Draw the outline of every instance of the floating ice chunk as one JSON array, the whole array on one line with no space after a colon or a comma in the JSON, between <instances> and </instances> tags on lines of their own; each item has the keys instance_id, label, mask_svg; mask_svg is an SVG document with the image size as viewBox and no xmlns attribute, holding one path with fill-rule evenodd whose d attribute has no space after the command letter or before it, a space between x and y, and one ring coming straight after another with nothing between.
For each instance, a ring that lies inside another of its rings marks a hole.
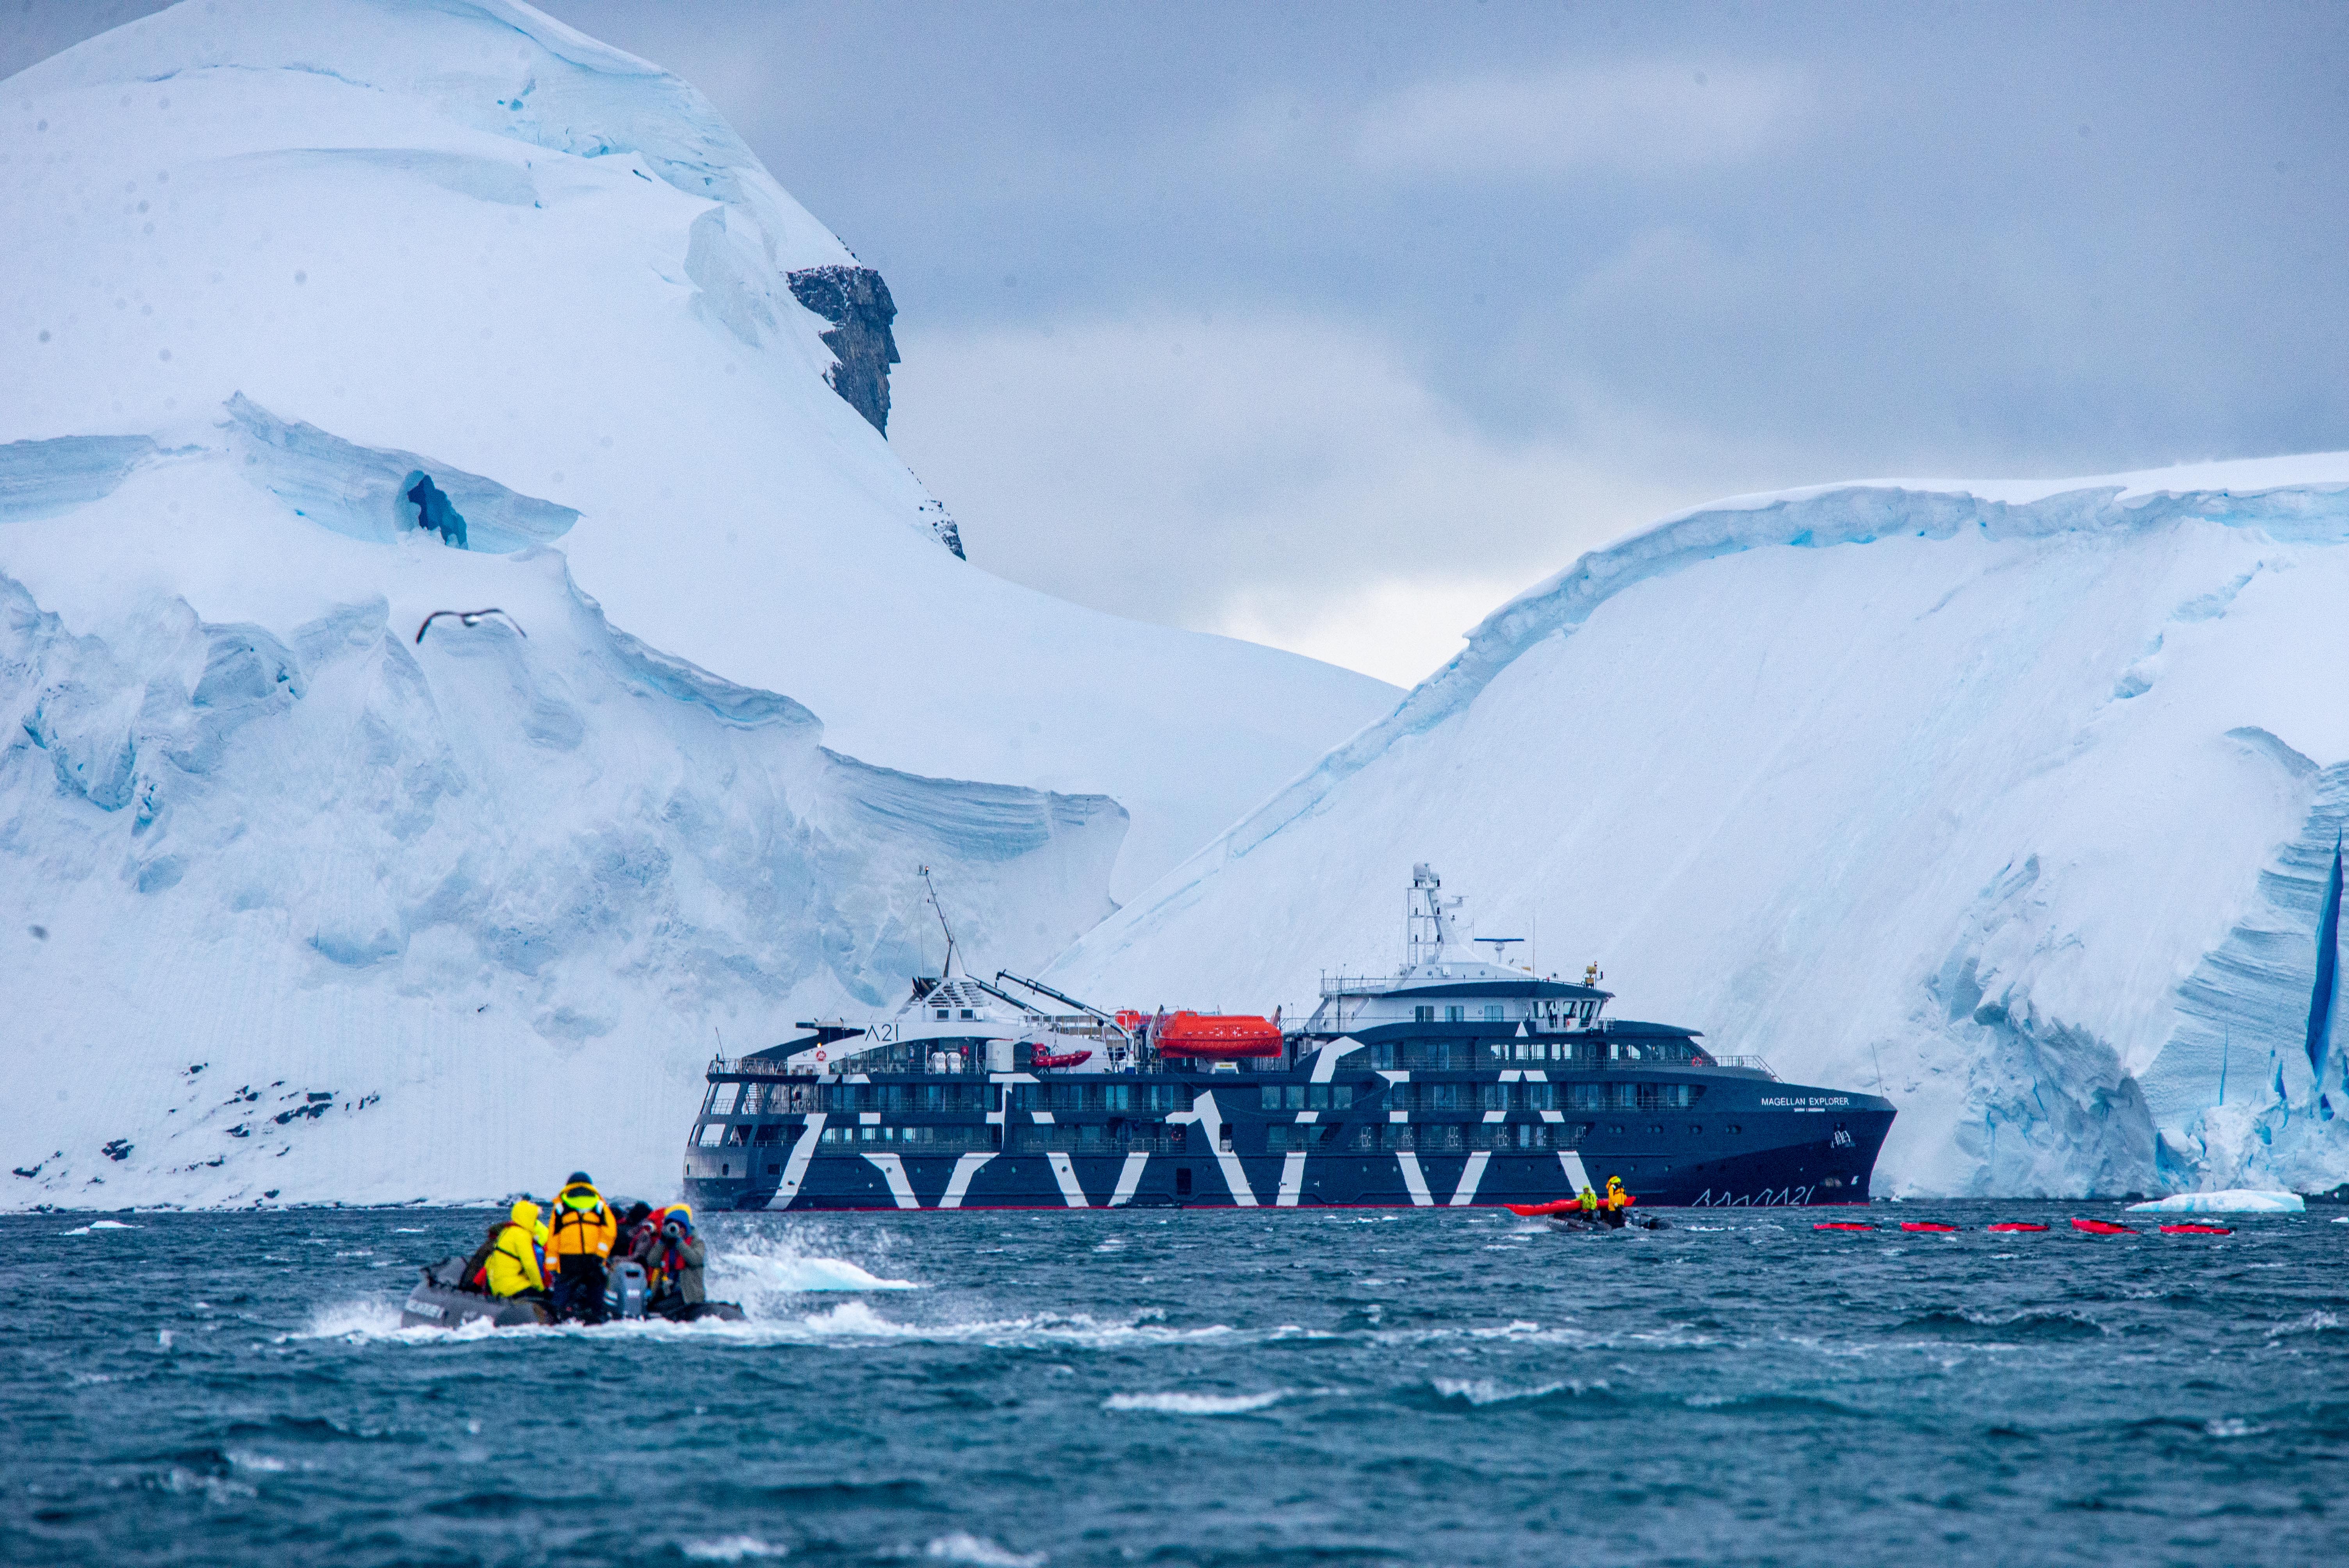
<instances>
[{"instance_id":1,"label":"floating ice chunk","mask_svg":"<svg viewBox=\"0 0 2349 1568\"><path fill-rule=\"evenodd\" d=\"M2297 1193L2245 1190L2229 1190L2220 1191L2183 1193L2157 1201L2129 1205L2130 1212L2178 1213L2296 1213L2304 1212L2305 1203Z\"/></svg>"}]
</instances>

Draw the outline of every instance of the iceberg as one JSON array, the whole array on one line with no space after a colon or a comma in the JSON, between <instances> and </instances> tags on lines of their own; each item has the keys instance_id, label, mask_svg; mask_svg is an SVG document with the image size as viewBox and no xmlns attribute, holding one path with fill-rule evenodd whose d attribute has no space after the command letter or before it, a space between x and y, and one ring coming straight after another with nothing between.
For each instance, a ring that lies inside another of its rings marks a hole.
<instances>
[{"instance_id":1,"label":"iceberg","mask_svg":"<svg viewBox=\"0 0 2349 1568\"><path fill-rule=\"evenodd\" d=\"M1215 989L1269 1007L1309 1006L1319 971L1391 966L1392 896L1414 860L1438 861L1486 933L1527 938L1543 970L1602 964L1625 1013L1697 1024L1719 1051L1764 1056L1785 1077L1887 1093L1901 1112L1878 1170L1886 1194L2057 1195L2251 1187L2329 1190L2349 1174L2338 996L2332 867L2349 810L2349 453L2044 482L1879 480L1737 498L1692 510L1588 555L1495 611L1447 666L1061 955L1048 982L1143 1008Z\"/></svg>"},{"instance_id":2,"label":"iceberg","mask_svg":"<svg viewBox=\"0 0 2349 1568\"><path fill-rule=\"evenodd\" d=\"M10 375L0 378L0 972L7 975L11 1092L0 1105L6 1206L479 1200L533 1189L584 1163L616 1191L672 1192L706 1058L773 1044L804 1019L886 1005L941 954L916 872L930 865L962 938L999 964L1036 966L1398 696L1381 683L1278 652L1083 611L996 579L885 440L892 299L839 240L780 188L699 93L657 68L504 0L268 0L171 8L93 39L9 79L0 166Z\"/></svg>"},{"instance_id":3,"label":"iceberg","mask_svg":"<svg viewBox=\"0 0 2349 1568\"><path fill-rule=\"evenodd\" d=\"M2130 1204L2127 1212L2160 1213L2298 1213L2306 1212L2304 1200L2294 1192L2240 1190L2180 1193L2161 1200Z\"/></svg>"}]
</instances>

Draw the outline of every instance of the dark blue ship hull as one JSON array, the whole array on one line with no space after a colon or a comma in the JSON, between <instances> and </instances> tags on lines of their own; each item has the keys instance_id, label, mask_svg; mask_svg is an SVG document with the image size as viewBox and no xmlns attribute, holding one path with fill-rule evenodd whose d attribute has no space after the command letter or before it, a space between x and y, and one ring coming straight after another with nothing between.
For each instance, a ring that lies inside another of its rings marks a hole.
<instances>
[{"instance_id":1,"label":"dark blue ship hull","mask_svg":"<svg viewBox=\"0 0 2349 1568\"><path fill-rule=\"evenodd\" d=\"M1350 1075L1316 1083L1299 1070L943 1081L920 1074L774 1085L746 1075L739 1093L712 1092L687 1157L686 1196L703 1209L824 1211L1171 1207L1478 1206L1548 1202L1619 1177L1641 1203L1653 1207L1862 1204L1894 1109L1880 1098L1785 1085L1761 1073L1704 1065L1670 1070L1560 1075L1488 1071Z\"/></svg>"}]
</instances>

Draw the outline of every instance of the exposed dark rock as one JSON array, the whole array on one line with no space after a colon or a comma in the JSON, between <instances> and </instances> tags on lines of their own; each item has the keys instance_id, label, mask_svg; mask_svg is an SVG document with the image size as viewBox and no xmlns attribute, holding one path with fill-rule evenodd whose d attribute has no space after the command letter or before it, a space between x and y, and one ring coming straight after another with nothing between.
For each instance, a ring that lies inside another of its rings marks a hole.
<instances>
[{"instance_id":1,"label":"exposed dark rock","mask_svg":"<svg viewBox=\"0 0 2349 1568\"><path fill-rule=\"evenodd\" d=\"M967 559L957 523L939 500L932 499L924 502L921 510L936 537L959 558Z\"/></svg>"},{"instance_id":2,"label":"exposed dark rock","mask_svg":"<svg viewBox=\"0 0 2349 1568\"><path fill-rule=\"evenodd\" d=\"M837 393L885 436L890 400L887 372L899 359L891 327L896 309L881 274L868 268L834 265L790 273L788 282L796 300L833 325L822 337L837 359L826 379Z\"/></svg>"}]
</instances>

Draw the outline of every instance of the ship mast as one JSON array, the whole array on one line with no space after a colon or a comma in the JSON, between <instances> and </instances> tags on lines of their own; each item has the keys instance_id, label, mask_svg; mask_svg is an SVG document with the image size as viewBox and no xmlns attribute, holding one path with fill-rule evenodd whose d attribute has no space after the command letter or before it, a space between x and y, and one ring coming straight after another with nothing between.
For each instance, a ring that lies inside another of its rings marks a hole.
<instances>
[{"instance_id":1,"label":"ship mast","mask_svg":"<svg viewBox=\"0 0 2349 1568\"><path fill-rule=\"evenodd\" d=\"M956 953L956 939L950 924L932 882L929 867L922 864L918 873L924 882L927 897L938 919L947 940L946 956L941 970L941 983L952 977Z\"/></svg>"}]
</instances>

